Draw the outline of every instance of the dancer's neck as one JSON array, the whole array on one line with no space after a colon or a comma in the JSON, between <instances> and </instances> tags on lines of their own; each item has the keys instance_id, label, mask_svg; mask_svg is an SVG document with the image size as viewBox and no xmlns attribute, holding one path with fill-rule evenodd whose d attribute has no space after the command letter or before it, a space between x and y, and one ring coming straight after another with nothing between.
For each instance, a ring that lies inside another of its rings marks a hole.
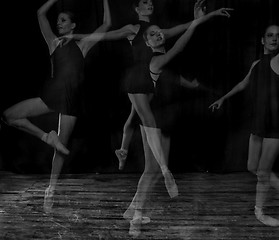
<instances>
[{"instance_id":1,"label":"dancer's neck","mask_svg":"<svg viewBox=\"0 0 279 240\"><path fill-rule=\"evenodd\" d=\"M149 16L145 16L139 15L139 20L141 21L150 22L150 17Z\"/></svg>"}]
</instances>

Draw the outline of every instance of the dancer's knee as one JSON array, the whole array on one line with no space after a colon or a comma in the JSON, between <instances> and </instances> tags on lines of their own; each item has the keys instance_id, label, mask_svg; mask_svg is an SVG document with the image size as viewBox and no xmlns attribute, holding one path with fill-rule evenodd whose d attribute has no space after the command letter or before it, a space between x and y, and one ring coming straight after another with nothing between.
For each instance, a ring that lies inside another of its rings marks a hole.
<instances>
[{"instance_id":1,"label":"dancer's knee","mask_svg":"<svg viewBox=\"0 0 279 240\"><path fill-rule=\"evenodd\" d=\"M9 110L7 110L3 112L1 116L1 120L6 124L10 126L13 126L16 119L12 117L12 115Z\"/></svg>"},{"instance_id":2,"label":"dancer's knee","mask_svg":"<svg viewBox=\"0 0 279 240\"><path fill-rule=\"evenodd\" d=\"M148 127L156 127L156 123L154 118L153 115L145 114L139 114L140 119L143 126Z\"/></svg>"},{"instance_id":3,"label":"dancer's knee","mask_svg":"<svg viewBox=\"0 0 279 240\"><path fill-rule=\"evenodd\" d=\"M254 165L256 164L252 164L248 162L247 166L247 170L252 173L252 174L257 175L257 166Z\"/></svg>"}]
</instances>

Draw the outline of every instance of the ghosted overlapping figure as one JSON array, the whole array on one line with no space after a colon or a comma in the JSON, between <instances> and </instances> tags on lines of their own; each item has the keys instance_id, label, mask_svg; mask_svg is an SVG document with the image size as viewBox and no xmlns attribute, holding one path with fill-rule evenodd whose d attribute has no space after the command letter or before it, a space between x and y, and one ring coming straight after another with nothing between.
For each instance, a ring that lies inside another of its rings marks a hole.
<instances>
[{"instance_id":1,"label":"ghosted overlapping figure","mask_svg":"<svg viewBox=\"0 0 279 240\"><path fill-rule=\"evenodd\" d=\"M263 210L267 195L270 185L275 187L279 193L279 179L272 170L275 161L279 153L279 70L278 54L279 44L279 25L270 25L266 28L262 39L262 43L264 47L264 53L263 57L253 63L246 77L230 91L210 106L212 110L220 108L225 100L248 87L251 95L251 107L252 111L251 122L251 131L249 143L248 170L257 176L258 180L256 190L256 195L255 214L257 219L263 223L270 226L279 226L279 220L264 214Z\"/></svg>"},{"instance_id":2,"label":"ghosted overlapping figure","mask_svg":"<svg viewBox=\"0 0 279 240\"><path fill-rule=\"evenodd\" d=\"M149 72L155 89L155 93L150 103L151 111L153 112L156 125L155 129L161 132L159 140L162 146L161 153L166 159L166 165L168 165L168 159L170 143L169 131L171 130L173 122L167 122L165 121L169 106L175 98L175 89L178 87L184 87L193 88L197 87L198 83L197 81L190 82L178 74L172 72L168 66L171 60L181 53L191 38L197 26L215 16L224 16L228 17L231 15L227 12L233 9L223 8L204 15L203 1L197 1L195 8L199 10L199 17L193 21L189 27L176 42L173 47L166 51L165 44L165 37L163 32L158 26L154 25L149 26L144 33L144 37L146 45L151 48L153 54L149 64ZM144 148L145 154L145 169L138 183L137 191L128 209L123 215L127 218L133 218L130 222L130 234L136 236L140 234L140 230L141 224L150 221L147 217L143 215L144 206L149 193L161 175L161 169L152 150L150 145L148 143L148 136L144 124L140 125ZM174 112L170 114L175 114Z\"/></svg>"}]
</instances>

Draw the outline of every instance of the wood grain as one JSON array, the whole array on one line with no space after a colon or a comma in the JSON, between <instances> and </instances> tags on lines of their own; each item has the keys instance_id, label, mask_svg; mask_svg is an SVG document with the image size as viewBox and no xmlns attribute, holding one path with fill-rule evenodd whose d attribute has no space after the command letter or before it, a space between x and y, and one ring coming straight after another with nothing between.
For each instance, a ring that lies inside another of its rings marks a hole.
<instances>
[{"instance_id":1,"label":"wood grain","mask_svg":"<svg viewBox=\"0 0 279 240\"><path fill-rule=\"evenodd\" d=\"M49 175L19 175L7 172L0 172L0 239L130 239L128 234L129 228L129 222L123 219L122 215L128 206L136 190L139 174L99 174L65 175L61 176L55 197L55 202L52 214L45 214L42 207L43 205L44 191L48 184ZM272 240L279 239L279 229L265 226L255 219L253 211L254 205L256 180L254 176L248 173L239 173L221 174L197 173L175 174L180 193L176 199L169 199L162 180L156 185L150 197L145 214L151 218L151 223L142 226L141 235L136 239L165 239L186 240L237 239ZM270 192L266 212L275 217L279 217L279 196L275 190Z\"/></svg>"}]
</instances>

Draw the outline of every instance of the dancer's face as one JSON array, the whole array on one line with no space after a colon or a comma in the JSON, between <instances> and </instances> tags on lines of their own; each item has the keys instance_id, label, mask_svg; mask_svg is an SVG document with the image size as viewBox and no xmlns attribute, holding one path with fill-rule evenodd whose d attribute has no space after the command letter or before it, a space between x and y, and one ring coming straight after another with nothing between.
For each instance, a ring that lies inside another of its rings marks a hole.
<instances>
[{"instance_id":1,"label":"dancer's face","mask_svg":"<svg viewBox=\"0 0 279 240\"><path fill-rule=\"evenodd\" d=\"M68 14L64 13L60 13L58 16L57 23L57 28L59 35L64 35L72 33L76 25L76 24L72 22Z\"/></svg>"},{"instance_id":2,"label":"dancer's face","mask_svg":"<svg viewBox=\"0 0 279 240\"><path fill-rule=\"evenodd\" d=\"M152 0L140 0L138 5L135 10L136 10L137 14L143 16L149 16L153 14L153 13L154 8Z\"/></svg>"},{"instance_id":3,"label":"dancer's face","mask_svg":"<svg viewBox=\"0 0 279 240\"><path fill-rule=\"evenodd\" d=\"M267 27L265 34L262 39L262 43L264 46L264 53L267 54L272 53L277 50L278 50L279 46L279 26L275 25L274 25Z\"/></svg>"},{"instance_id":4,"label":"dancer's face","mask_svg":"<svg viewBox=\"0 0 279 240\"><path fill-rule=\"evenodd\" d=\"M163 46L165 42L165 38L164 35L159 27L155 25L153 25L149 27L146 32L147 44L149 46L153 48L157 48Z\"/></svg>"}]
</instances>

